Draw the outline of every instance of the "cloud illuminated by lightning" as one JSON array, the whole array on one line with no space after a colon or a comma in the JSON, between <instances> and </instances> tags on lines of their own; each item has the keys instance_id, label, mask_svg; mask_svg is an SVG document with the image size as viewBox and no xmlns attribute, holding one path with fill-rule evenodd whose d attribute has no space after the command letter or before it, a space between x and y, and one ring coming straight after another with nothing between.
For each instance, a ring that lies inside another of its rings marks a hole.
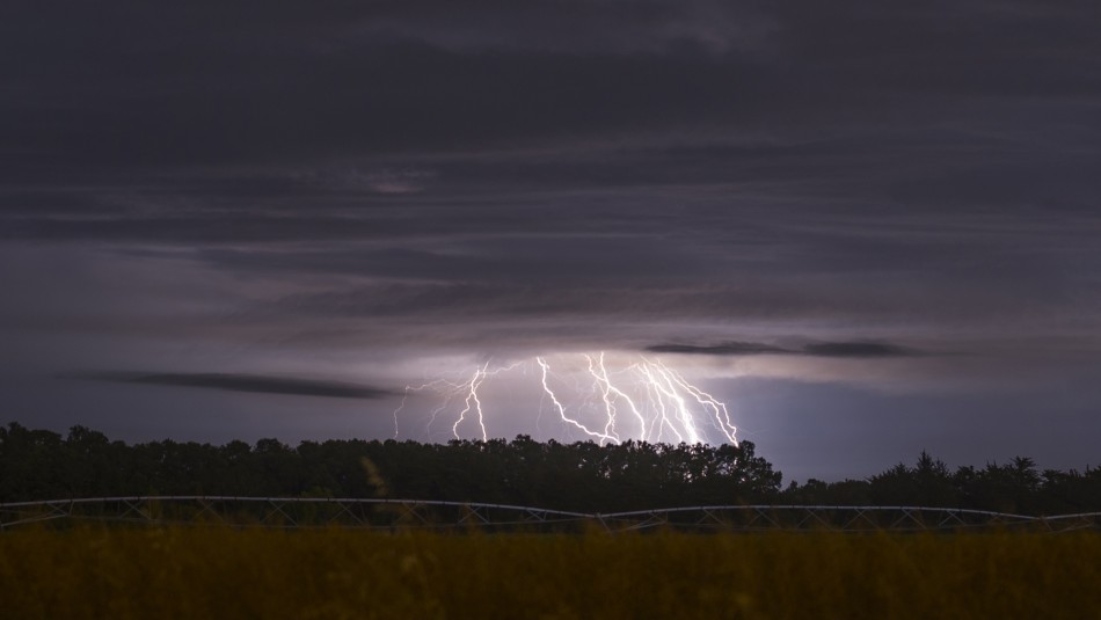
<instances>
[{"instance_id":1,"label":"cloud illuminated by lightning","mask_svg":"<svg viewBox=\"0 0 1101 620\"><path fill-rule=\"evenodd\" d=\"M393 413L395 437L400 437L402 413L409 410L409 397L425 393L436 400L431 407L425 430L430 433L441 416L450 416L451 435L458 439L472 434L486 441L491 435L489 418L516 413L498 400L490 388L495 382L506 382L523 392L526 388L529 400L538 398L537 421L549 410L561 424L564 434L605 444L618 444L630 439L654 442L701 443L711 438L736 445L736 428L725 404L658 359L639 356L612 366L604 352L571 356L538 356L526 361L493 367L487 361L460 380L440 379L415 386L407 386L402 403Z\"/></svg>"}]
</instances>

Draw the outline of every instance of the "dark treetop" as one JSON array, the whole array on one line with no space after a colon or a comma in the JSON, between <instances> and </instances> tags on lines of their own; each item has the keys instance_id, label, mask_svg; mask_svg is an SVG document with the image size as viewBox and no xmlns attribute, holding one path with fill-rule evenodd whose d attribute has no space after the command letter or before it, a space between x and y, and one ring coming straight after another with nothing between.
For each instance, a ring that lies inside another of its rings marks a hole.
<instances>
[{"instance_id":1,"label":"dark treetop","mask_svg":"<svg viewBox=\"0 0 1101 620\"><path fill-rule=\"evenodd\" d=\"M446 445L411 442L344 440L300 443L296 449L269 438L251 445L238 441L219 446L168 441L128 445L82 427L74 427L66 437L13 424L0 429L0 502L24 500L130 495L182 495L376 497L494 503L591 512L607 512L681 506L751 504L915 505L972 508L1024 514L1055 514L1101 510L1101 470L1038 472L1030 458L1017 458L1004 465L988 464L985 468L961 467L954 472L924 452L912 468L902 464L866 480L850 480L829 484L815 480L781 489L781 474L755 453L752 442L717 447L629 442L621 445L538 443L523 435L511 441L454 441Z\"/></svg>"}]
</instances>

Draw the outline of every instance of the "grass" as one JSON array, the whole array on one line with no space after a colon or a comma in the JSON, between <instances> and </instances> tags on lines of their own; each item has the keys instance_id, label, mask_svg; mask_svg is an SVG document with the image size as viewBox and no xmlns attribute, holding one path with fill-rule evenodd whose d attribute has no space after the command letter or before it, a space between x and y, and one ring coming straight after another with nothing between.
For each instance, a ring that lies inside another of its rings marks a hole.
<instances>
[{"instance_id":1,"label":"grass","mask_svg":"<svg viewBox=\"0 0 1101 620\"><path fill-rule=\"evenodd\" d=\"M349 530L307 531L241 530L214 528L122 529L91 528L70 530L17 530L0 533L0 617L6 618L608 618L1088 618L1101 612L1101 535L1020 533L933 535L756 534L542 535L445 535L414 532L392 535Z\"/></svg>"}]
</instances>

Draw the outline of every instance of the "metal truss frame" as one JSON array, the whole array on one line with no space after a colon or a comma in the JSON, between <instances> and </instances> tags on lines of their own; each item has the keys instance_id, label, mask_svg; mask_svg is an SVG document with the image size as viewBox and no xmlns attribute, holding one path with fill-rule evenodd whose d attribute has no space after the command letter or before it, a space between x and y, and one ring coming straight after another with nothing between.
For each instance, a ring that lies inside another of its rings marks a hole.
<instances>
[{"instance_id":1,"label":"metal truss frame","mask_svg":"<svg viewBox=\"0 0 1101 620\"><path fill-rule=\"evenodd\" d=\"M374 498L252 497L223 496L123 496L0 503L0 530L39 523L59 521L146 524L228 525L238 527L296 528L339 527L382 529L448 529L490 531L577 531L588 528L622 532L653 529L747 532L758 531L912 532L1010 528L1054 532L1101 529L1101 511L1041 517L968 509L915 506L756 505L717 505L661 508L610 513L591 513L492 503Z\"/></svg>"}]
</instances>

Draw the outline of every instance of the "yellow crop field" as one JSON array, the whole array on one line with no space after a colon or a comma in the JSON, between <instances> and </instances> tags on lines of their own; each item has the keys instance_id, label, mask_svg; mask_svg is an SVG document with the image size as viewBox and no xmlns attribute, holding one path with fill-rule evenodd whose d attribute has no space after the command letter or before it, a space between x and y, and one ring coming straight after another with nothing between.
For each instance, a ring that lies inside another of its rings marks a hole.
<instances>
[{"instance_id":1,"label":"yellow crop field","mask_svg":"<svg viewBox=\"0 0 1101 620\"><path fill-rule=\"evenodd\" d=\"M350 530L296 531L200 528L19 530L0 533L0 617L5 618L502 618L1092 618L1101 616L1101 535L1021 533L927 535L765 534L676 534L501 535L405 533L387 534Z\"/></svg>"}]
</instances>

